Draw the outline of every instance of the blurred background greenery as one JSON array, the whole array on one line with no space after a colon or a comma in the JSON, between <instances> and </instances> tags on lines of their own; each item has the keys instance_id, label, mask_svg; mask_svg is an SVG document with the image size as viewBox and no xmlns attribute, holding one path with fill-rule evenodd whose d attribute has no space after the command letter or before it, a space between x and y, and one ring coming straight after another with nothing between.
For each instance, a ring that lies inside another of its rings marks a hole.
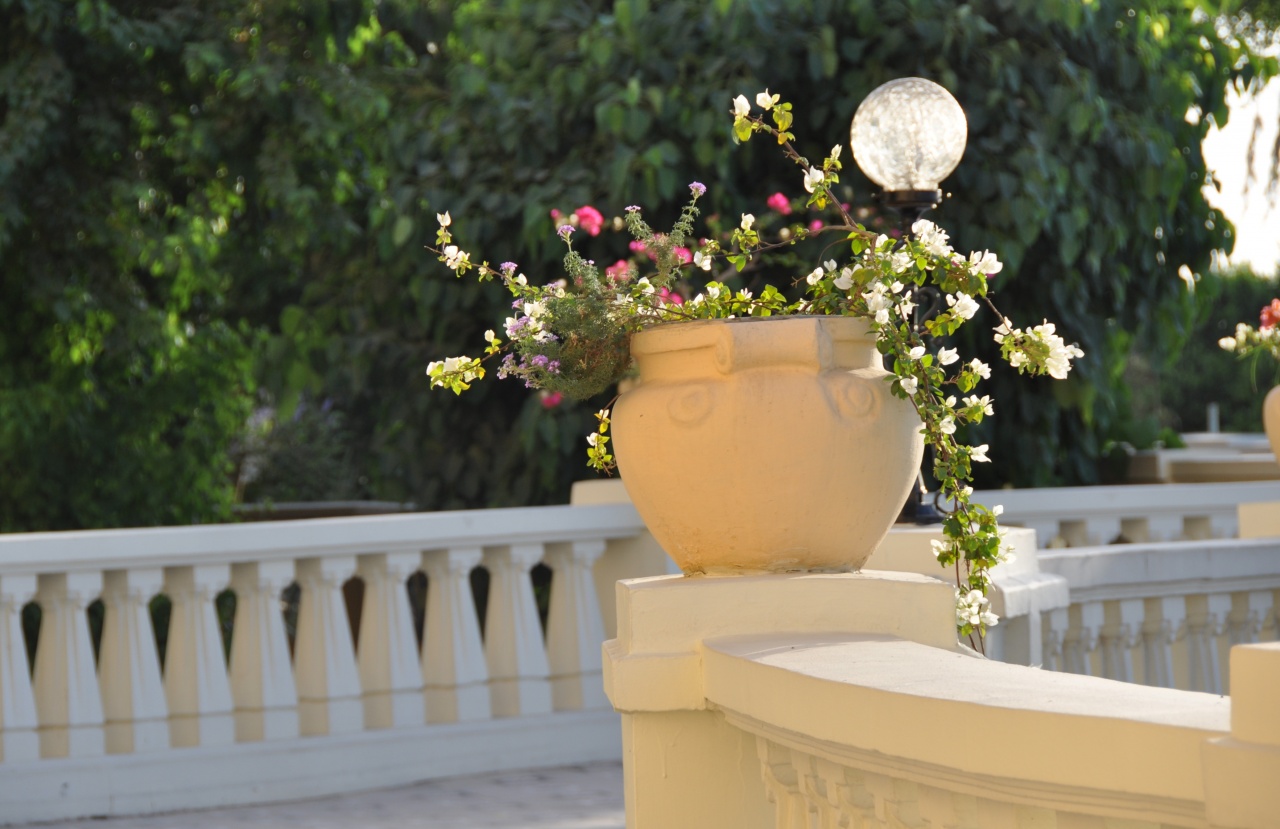
<instances>
[{"instance_id":1,"label":"blurred background greenery","mask_svg":"<svg viewBox=\"0 0 1280 829\"><path fill-rule=\"evenodd\" d=\"M636 202L657 226L673 219L692 179L706 182L708 232L748 211L780 224L764 203L773 192L799 196L800 175L762 142L732 146L729 99L768 88L795 103L800 150L816 156L847 137L849 120L863 96L888 79L924 75L951 89L969 116L969 148L936 215L960 250L992 248L1007 265L994 283L998 303L1021 322L1049 318L1087 353L1067 382L1018 382L999 369L985 389L998 400L997 416L969 437L997 448L979 486L1095 483L1108 478L1111 446L1155 440L1161 428L1202 429L1205 402L1221 402L1224 429L1257 430L1261 391L1270 381L1217 350L1216 340L1278 291L1251 275L1211 273L1211 251L1232 247L1230 224L1205 201L1201 141L1211 121L1226 120L1225 91L1275 74L1275 60L1258 56L1216 22L1242 5L1163 0L875 0L418 0L82 2L0 0L0 510L0 531L225 521L237 500L369 498L434 509L564 502L571 481L587 476L583 438L601 401L556 404L515 384L483 384L461 397L426 390L426 362L476 350L482 332L505 317L502 293L456 278L422 248L434 239L435 213L450 210L458 243L492 262L514 260L533 280L557 279L560 252L550 212L594 205L608 218ZM583 238L586 254L605 264L628 254L621 233ZM874 216L873 190L848 163L841 196ZM799 272L785 262L741 277L786 283ZM960 347L995 363L982 325ZM1243 10L1274 22L1275 4L1253 3Z\"/></svg>"}]
</instances>

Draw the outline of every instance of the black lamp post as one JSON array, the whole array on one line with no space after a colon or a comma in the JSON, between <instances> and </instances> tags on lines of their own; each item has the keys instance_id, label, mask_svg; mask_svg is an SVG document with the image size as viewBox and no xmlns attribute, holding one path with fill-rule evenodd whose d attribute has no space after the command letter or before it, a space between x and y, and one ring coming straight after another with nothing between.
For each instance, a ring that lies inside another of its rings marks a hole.
<instances>
[{"instance_id":1,"label":"black lamp post","mask_svg":"<svg viewBox=\"0 0 1280 829\"><path fill-rule=\"evenodd\" d=\"M929 210L938 207L944 196L938 184L954 170L964 153L967 136L967 120L957 100L942 86L921 78L902 78L879 86L859 106L851 126L851 148L857 163L867 177L882 187L881 203L898 214L904 238L912 233L912 225ZM916 490L903 507L898 523L934 524L942 520L935 498L930 498L922 473L918 470ZM928 336L924 322L941 307L941 294L930 286L916 290L920 300L912 321L913 330L923 338Z\"/></svg>"}]
</instances>

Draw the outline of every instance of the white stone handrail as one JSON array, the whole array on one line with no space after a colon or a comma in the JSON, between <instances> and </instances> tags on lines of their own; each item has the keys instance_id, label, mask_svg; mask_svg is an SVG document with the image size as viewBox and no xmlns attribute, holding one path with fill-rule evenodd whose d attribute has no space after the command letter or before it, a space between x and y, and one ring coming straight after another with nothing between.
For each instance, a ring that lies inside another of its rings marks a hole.
<instances>
[{"instance_id":1,"label":"white stone handrail","mask_svg":"<svg viewBox=\"0 0 1280 829\"><path fill-rule=\"evenodd\" d=\"M987 490L975 492L972 499L989 506L1004 506L1003 524L1033 528L1040 547L1088 547L1109 544L1120 538L1133 544L1154 541L1195 540L1235 537L1238 533L1237 504L1280 500L1280 480L1263 482L1046 488L1019 490Z\"/></svg>"},{"instance_id":2,"label":"white stone handrail","mask_svg":"<svg viewBox=\"0 0 1280 829\"><path fill-rule=\"evenodd\" d=\"M227 525L2 535L0 543L0 823L131 813L286 799L475 771L588 761L618 755L617 721L601 691L600 643L612 632L613 583L618 578L666 571L660 552L643 545L644 527L630 504L389 515ZM552 571L545 637L530 571L541 563ZM407 585L417 572L426 575L425 617L420 645ZM160 651L148 604L160 593L170 600L166 644ZM22 611L33 601L41 611L33 659L29 660ZM487 610L480 620L470 582L475 567L488 570ZM218 596L229 589L236 599L228 646L218 612ZM290 641L281 594L297 590L296 621ZM101 640L96 655L88 608L101 600ZM359 605L347 589L354 578L364 585ZM211 781L195 788L173 784L183 778Z\"/></svg>"}]
</instances>

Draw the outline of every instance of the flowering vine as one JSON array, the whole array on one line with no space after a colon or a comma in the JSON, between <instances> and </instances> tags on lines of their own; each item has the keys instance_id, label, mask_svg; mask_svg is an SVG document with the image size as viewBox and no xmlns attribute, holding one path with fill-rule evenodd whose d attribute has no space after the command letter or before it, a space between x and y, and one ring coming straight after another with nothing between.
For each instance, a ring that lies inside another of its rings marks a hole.
<instances>
[{"instance_id":1,"label":"flowering vine","mask_svg":"<svg viewBox=\"0 0 1280 829\"><path fill-rule=\"evenodd\" d=\"M1280 375L1280 297L1261 309L1259 325L1256 329L1244 323L1238 323L1234 335L1219 339L1219 345L1222 349L1236 354L1242 358L1253 358L1256 362L1263 354L1268 355L1277 362L1277 374Z\"/></svg>"},{"instance_id":2,"label":"flowering vine","mask_svg":"<svg viewBox=\"0 0 1280 829\"><path fill-rule=\"evenodd\" d=\"M1082 350L1065 342L1050 322L1019 329L988 298L988 279L1003 269L995 253L977 250L966 257L952 249L947 232L927 219L914 222L911 236L897 239L865 229L831 193L842 169L838 144L817 164L800 155L794 147L792 106L765 90L752 103L741 94L733 100L733 135L739 143L761 133L769 135L799 168L808 208L833 208L840 221L800 230L802 235L840 233L848 253L824 261L793 280L803 295L794 301L770 284L755 294L711 278L687 300L677 291L677 279L711 271L716 260L741 272L754 258L790 243L796 236L766 243L752 214L744 214L726 239L695 240L694 225L707 186L697 181L689 184L690 198L669 232L656 232L646 223L638 206L627 207L621 220L633 239L632 248L650 258L655 270L641 277L634 266L622 261L601 271L573 248L575 230L597 231L605 222L599 211L582 209L556 230L567 246L563 279L544 285L531 284L514 263L477 264L453 242L449 213L438 214L439 227L434 253L459 277L475 269L480 280L500 280L513 297L502 335L488 330L484 358L452 357L428 365L431 385L460 393L485 375L484 360L501 357L497 375L522 379L530 387L581 400L607 390L629 367L629 335L653 324L684 320L812 314L855 316L866 319L891 370L891 393L910 401L921 419L923 439L933 450L933 472L950 507L933 551L940 565L955 575L957 628L962 636L981 635L998 621L987 600L991 568L1010 557L998 519L1002 509L971 502L972 464L988 462L988 445L967 446L956 439L957 428L995 414L992 398L974 391L992 370L979 359L963 360L956 349L943 347L933 353L912 320L919 290L930 285L941 292L946 306L924 324L928 336L947 337L975 318L985 303L997 316L993 334L1004 360L1021 373L1065 379ZM587 437L589 467L611 472L609 408L597 412L597 429ZM792 209L784 194L773 195L768 206L781 213Z\"/></svg>"}]
</instances>

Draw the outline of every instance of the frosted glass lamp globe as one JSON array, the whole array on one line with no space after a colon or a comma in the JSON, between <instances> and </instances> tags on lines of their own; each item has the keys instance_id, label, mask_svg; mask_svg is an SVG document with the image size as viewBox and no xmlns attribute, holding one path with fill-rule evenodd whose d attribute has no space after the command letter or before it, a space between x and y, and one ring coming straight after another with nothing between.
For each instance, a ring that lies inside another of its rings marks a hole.
<instances>
[{"instance_id":1,"label":"frosted glass lamp globe","mask_svg":"<svg viewBox=\"0 0 1280 829\"><path fill-rule=\"evenodd\" d=\"M861 104L855 114L851 129L851 147L857 164L868 177L887 191L932 191L954 170L963 155L967 139L967 120L961 106L945 88L929 80L912 77L888 82L875 89Z\"/></svg>"}]
</instances>

